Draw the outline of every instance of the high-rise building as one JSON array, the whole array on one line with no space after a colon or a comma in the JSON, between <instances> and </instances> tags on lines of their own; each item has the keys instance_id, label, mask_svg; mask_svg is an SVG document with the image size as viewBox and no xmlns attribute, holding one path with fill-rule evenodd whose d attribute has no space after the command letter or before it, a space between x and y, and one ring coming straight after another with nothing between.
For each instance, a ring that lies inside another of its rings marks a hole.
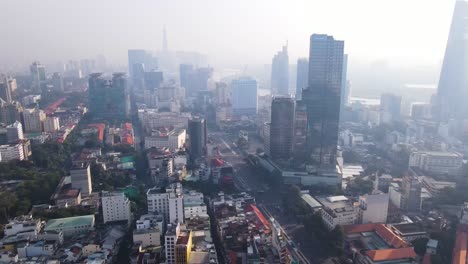
<instances>
[{"instance_id":1,"label":"high-rise building","mask_svg":"<svg viewBox=\"0 0 468 264\"><path fill-rule=\"evenodd\" d=\"M175 183L162 190L158 188L153 188L148 190L147 194L148 212L161 214L164 216L166 223L184 223L184 217L183 194L182 185L179 183Z\"/></svg>"},{"instance_id":2,"label":"high-rise building","mask_svg":"<svg viewBox=\"0 0 468 264\"><path fill-rule=\"evenodd\" d=\"M402 100L401 96L399 96L392 94L382 94L381 96L380 109L380 123L389 123L395 120L401 119L400 118L401 114L401 100Z\"/></svg>"},{"instance_id":3,"label":"high-rise building","mask_svg":"<svg viewBox=\"0 0 468 264\"><path fill-rule=\"evenodd\" d=\"M160 87L163 82L163 72L161 71L156 71L152 70L154 71L144 72L144 80L145 88L151 90L155 89Z\"/></svg>"},{"instance_id":4,"label":"high-rise building","mask_svg":"<svg viewBox=\"0 0 468 264\"><path fill-rule=\"evenodd\" d=\"M7 139L9 144L16 143L20 140L24 139L23 130L23 128L21 122L17 121L15 123L11 124L6 127L7 133Z\"/></svg>"},{"instance_id":5,"label":"high-rise building","mask_svg":"<svg viewBox=\"0 0 468 264\"><path fill-rule=\"evenodd\" d=\"M468 60L465 54L467 54L468 40L466 37L468 30L466 17L468 16L468 2L464 1L456 1L448 39L443 63L439 80L437 95L437 111L435 111L441 121L447 121L451 118L462 119L468 118L468 105L465 103L468 96Z\"/></svg>"},{"instance_id":6,"label":"high-rise building","mask_svg":"<svg viewBox=\"0 0 468 264\"><path fill-rule=\"evenodd\" d=\"M359 222L363 224L372 223L386 223L387 221L389 201L389 194L378 191L372 192L374 193L364 195L359 197Z\"/></svg>"},{"instance_id":7,"label":"high-rise building","mask_svg":"<svg viewBox=\"0 0 468 264\"><path fill-rule=\"evenodd\" d=\"M302 100L307 110L307 147L309 163L316 165L321 168L334 168L336 164L340 103L342 75L343 69L344 41L335 40L332 36L317 34L313 34L310 38L309 71L308 88L303 90L302 96Z\"/></svg>"},{"instance_id":8,"label":"high-rise building","mask_svg":"<svg viewBox=\"0 0 468 264\"><path fill-rule=\"evenodd\" d=\"M180 64L179 69L179 71L180 85L186 89L188 93L188 89L189 91L190 89L191 76L193 75L193 69L194 71L193 65L187 64Z\"/></svg>"},{"instance_id":9,"label":"high-rise building","mask_svg":"<svg viewBox=\"0 0 468 264\"><path fill-rule=\"evenodd\" d=\"M232 104L233 115L237 116L248 115L255 115L257 112L258 99L257 96L258 85L256 80L249 77L242 77L231 82Z\"/></svg>"},{"instance_id":10,"label":"high-rise building","mask_svg":"<svg viewBox=\"0 0 468 264\"><path fill-rule=\"evenodd\" d=\"M124 73L114 73L112 79L113 80L104 79L100 73L92 74L89 79L89 107L90 111L96 118L111 119L123 119L127 116L128 108L128 97L126 92L127 86L127 81Z\"/></svg>"},{"instance_id":11,"label":"high-rise building","mask_svg":"<svg viewBox=\"0 0 468 264\"><path fill-rule=\"evenodd\" d=\"M302 90L308 87L308 76L309 72L308 68L309 66L309 62L307 58L299 58L297 62L297 68L296 89L296 94L295 96L296 100L301 100L302 94Z\"/></svg>"},{"instance_id":12,"label":"high-rise building","mask_svg":"<svg viewBox=\"0 0 468 264\"><path fill-rule=\"evenodd\" d=\"M417 177L412 176L408 175L408 176L403 177L402 186L401 207L408 212L416 212L420 211L421 207L421 192L422 186L420 182Z\"/></svg>"},{"instance_id":13,"label":"high-rise building","mask_svg":"<svg viewBox=\"0 0 468 264\"><path fill-rule=\"evenodd\" d=\"M285 95L289 94L289 60L287 46L283 46L282 50L277 53L272 59L271 80L271 95Z\"/></svg>"},{"instance_id":14,"label":"high-rise building","mask_svg":"<svg viewBox=\"0 0 468 264\"><path fill-rule=\"evenodd\" d=\"M198 117L194 117L188 120L188 129L189 143L190 141L189 148L189 152L191 160L194 161L205 156L207 149L206 145L207 143L207 128L206 119Z\"/></svg>"},{"instance_id":15,"label":"high-rise building","mask_svg":"<svg viewBox=\"0 0 468 264\"><path fill-rule=\"evenodd\" d=\"M11 103L12 101L12 83L14 79L12 80L7 77L2 77L0 80L0 98L7 102L7 103ZM15 82L16 84L16 81Z\"/></svg>"},{"instance_id":16,"label":"high-rise building","mask_svg":"<svg viewBox=\"0 0 468 264\"><path fill-rule=\"evenodd\" d=\"M73 189L79 189L81 190L81 194L83 197L87 197L92 191L92 177L90 169L90 164L88 163L79 163L75 164L71 167L70 172L71 184Z\"/></svg>"},{"instance_id":17,"label":"high-rise building","mask_svg":"<svg viewBox=\"0 0 468 264\"><path fill-rule=\"evenodd\" d=\"M43 130L43 123L46 118L46 115L43 110L37 109L38 108L34 108L30 109L25 109L23 112L24 124L24 128L25 132L42 132Z\"/></svg>"},{"instance_id":18,"label":"high-rise building","mask_svg":"<svg viewBox=\"0 0 468 264\"><path fill-rule=\"evenodd\" d=\"M350 95L349 86L347 80L347 73L348 55L346 54L344 54L343 61L342 73L341 92L341 97L340 99L341 101L340 105L342 111L347 104L348 104Z\"/></svg>"},{"instance_id":19,"label":"high-rise building","mask_svg":"<svg viewBox=\"0 0 468 264\"><path fill-rule=\"evenodd\" d=\"M270 155L273 160L286 160L291 158L293 144L294 126L295 103L293 98L284 96L277 96L273 98L271 108L270 142Z\"/></svg>"},{"instance_id":20,"label":"high-rise building","mask_svg":"<svg viewBox=\"0 0 468 264\"><path fill-rule=\"evenodd\" d=\"M55 72L57 73L53 73L52 78L52 84L54 88L54 90L62 92L64 92L64 83L63 78L61 73Z\"/></svg>"},{"instance_id":21,"label":"high-rise building","mask_svg":"<svg viewBox=\"0 0 468 264\"><path fill-rule=\"evenodd\" d=\"M138 49L131 49L133 50L128 50L128 59L129 75L132 79L134 76L134 66L137 64L141 64L145 65L145 63L147 60L148 55L147 51Z\"/></svg>"},{"instance_id":22,"label":"high-rise building","mask_svg":"<svg viewBox=\"0 0 468 264\"><path fill-rule=\"evenodd\" d=\"M22 119L23 113L23 108L19 102L14 101L10 103L6 103L3 99L0 98L0 123L11 124L15 122L16 121L21 121L22 123L23 117Z\"/></svg>"},{"instance_id":23,"label":"high-rise building","mask_svg":"<svg viewBox=\"0 0 468 264\"><path fill-rule=\"evenodd\" d=\"M15 143L17 144L1 145L0 146L0 161L5 162L7 162L13 160L24 160L28 158L24 156L23 144L19 143Z\"/></svg>"},{"instance_id":24,"label":"high-rise building","mask_svg":"<svg viewBox=\"0 0 468 264\"><path fill-rule=\"evenodd\" d=\"M129 199L125 195L124 193L120 192L103 192L101 196L101 203L102 207L103 217L104 224L108 222L123 221L130 221L131 218L130 203Z\"/></svg>"},{"instance_id":25,"label":"high-rise building","mask_svg":"<svg viewBox=\"0 0 468 264\"><path fill-rule=\"evenodd\" d=\"M42 89L42 87L44 84L46 80L46 75L45 66L41 64L39 63L41 62L33 62L33 63L30 67L31 76L32 80L32 89L34 92L41 93Z\"/></svg>"},{"instance_id":26,"label":"high-rise building","mask_svg":"<svg viewBox=\"0 0 468 264\"><path fill-rule=\"evenodd\" d=\"M300 100L296 102L294 121L294 143L293 148L294 152L293 153L294 159L300 163L306 161L307 157L307 127L307 106L303 100Z\"/></svg>"},{"instance_id":27,"label":"high-rise building","mask_svg":"<svg viewBox=\"0 0 468 264\"><path fill-rule=\"evenodd\" d=\"M60 124L59 119L58 117L46 117L46 118L43 123L44 127L44 132L55 132L60 128Z\"/></svg>"}]
</instances>

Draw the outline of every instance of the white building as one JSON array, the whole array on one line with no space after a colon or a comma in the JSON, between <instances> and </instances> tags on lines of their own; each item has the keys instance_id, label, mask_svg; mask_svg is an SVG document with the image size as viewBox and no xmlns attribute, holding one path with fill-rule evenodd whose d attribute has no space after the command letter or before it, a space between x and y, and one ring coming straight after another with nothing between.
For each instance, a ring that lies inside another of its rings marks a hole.
<instances>
[{"instance_id":1,"label":"white building","mask_svg":"<svg viewBox=\"0 0 468 264\"><path fill-rule=\"evenodd\" d=\"M257 81L249 77L242 77L231 82L232 100L232 105L233 115L237 116L244 115L255 115L257 111L257 107L258 103L257 98L257 90L258 88Z\"/></svg>"},{"instance_id":2,"label":"white building","mask_svg":"<svg viewBox=\"0 0 468 264\"><path fill-rule=\"evenodd\" d=\"M389 195L390 201L395 207L400 208L401 208L402 194L401 186L397 183L391 183L389 187Z\"/></svg>"},{"instance_id":3,"label":"white building","mask_svg":"<svg viewBox=\"0 0 468 264\"><path fill-rule=\"evenodd\" d=\"M149 133L154 129L158 129L162 127L187 128L189 119L192 115L189 113L185 113L163 112L158 112L158 109L138 109L138 117L142 124L146 132Z\"/></svg>"},{"instance_id":4,"label":"white building","mask_svg":"<svg viewBox=\"0 0 468 264\"><path fill-rule=\"evenodd\" d=\"M44 132L53 132L57 131L60 127L59 117L47 117L44 121Z\"/></svg>"},{"instance_id":5,"label":"white building","mask_svg":"<svg viewBox=\"0 0 468 264\"><path fill-rule=\"evenodd\" d=\"M24 160L25 158L23 146L21 143L17 143L19 144L4 145L0 145L0 161L5 162L13 160Z\"/></svg>"},{"instance_id":6,"label":"white building","mask_svg":"<svg viewBox=\"0 0 468 264\"><path fill-rule=\"evenodd\" d=\"M43 130L43 122L46 118L46 115L43 110L42 110L34 108L30 109L24 109L23 114L24 122L25 128L24 126L25 132L42 132Z\"/></svg>"},{"instance_id":7,"label":"white building","mask_svg":"<svg viewBox=\"0 0 468 264\"><path fill-rule=\"evenodd\" d=\"M179 149L183 147L185 143L187 135L185 129L176 129L167 133L156 132L149 136L145 137L145 150L153 147L160 148L167 148L171 150L171 151Z\"/></svg>"},{"instance_id":8,"label":"white building","mask_svg":"<svg viewBox=\"0 0 468 264\"><path fill-rule=\"evenodd\" d=\"M40 219L36 219L31 216L33 215L25 215L27 216L23 216L15 218L9 221L9 223L5 225L4 231L4 235L7 237L16 235L20 233L25 234L33 234L34 236L38 234L41 228L41 223Z\"/></svg>"},{"instance_id":9,"label":"white building","mask_svg":"<svg viewBox=\"0 0 468 264\"><path fill-rule=\"evenodd\" d=\"M330 230L334 229L338 225L347 225L356 224L358 221L358 214L359 210L357 205L356 205L345 196L331 196L329 197L318 197L317 199L323 206L322 210L320 211L322 220L326 227Z\"/></svg>"},{"instance_id":10,"label":"white building","mask_svg":"<svg viewBox=\"0 0 468 264\"><path fill-rule=\"evenodd\" d=\"M204 217L208 216L207 211L207 207L205 203L204 202L204 198L203 194L198 192L192 191L188 192L190 193L185 193L183 199L184 211L184 215L186 219L191 217L198 216Z\"/></svg>"},{"instance_id":11,"label":"white building","mask_svg":"<svg viewBox=\"0 0 468 264\"><path fill-rule=\"evenodd\" d=\"M21 122L17 121L15 123L11 124L6 127L7 139L9 144L13 143L17 143L19 139L20 140L24 139L23 128Z\"/></svg>"},{"instance_id":12,"label":"white building","mask_svg":"<svg viewBox=\"0 0 468 264\"><path fill-rule=\"evenodd\" d=\"M183 198L182 185L179 183L174 183L169 186L164 190L156 188L149 189L147 193L148 213L158 213L163 215L167 223L176 223L174 222L183 223L184 221L184 215Z\"/></svg>"},{"instance_id":13,"label":"white building","mask_svg":"<svg viewBox=\"0 0 468 264\"><path fill-rule=\"evenodd\" d=\"M418 151L410 154L409 163L409 167L416 167L422 170L432 173L452 175L458 175L462 166L463 161L463 157L461 154L453 152L444 152L422 151Z\"/></svg>"},{"instance_id":14,"label":"white building","mask_svg":"<svg viewBox=\"0 0 468 264\"><path fill-rule=\"evenodd\" d=\"M103 217L104 223L118 221L130 221L131 218L130 203L129 199L125 195L124 193L118 192L103 192L101 198L101 202L103 213Z\"/></svg>"},{"instance_id":15,"label":"white building","mask_svg":"<svg viewBox=\"0 0 468 264\"><path fill-rule=\"evenodd\" d=\"M157 215L147 214L149 215L144 215L139 218L141 219L136 221L136 230L133 231L133 242L142 246L142 247L155 246L161 246L161 236L163 232L164 219L162 215Z\"/></svg>"},{"instance_id":16,"label":"white building","mask_svg":"<svg viewBox=\"0 0 468 264\"><path fill-rule=\"evenodd\" d=\"M74 189L80 189L81 193L82 196L85 197L89 195L92 191L92 181L91 177L90 164L88 163L77 163L79 164L74 164L70 170L71 182L73 190Z\"/></svg>"},{"instance_id":17,"label":"white building","mask_svg":"<svg viewBox=\"0 0 468 264\"><path fill-rule=\"evenodd\" d=\"M387 221L388 210L389 198L389 194L381 192L376 192L371 194L367 194L359 197L359 203L360 215L359 213L360 220L359 222L363 224L370 223L386 223Z\"/></svg>"}]
</instances>

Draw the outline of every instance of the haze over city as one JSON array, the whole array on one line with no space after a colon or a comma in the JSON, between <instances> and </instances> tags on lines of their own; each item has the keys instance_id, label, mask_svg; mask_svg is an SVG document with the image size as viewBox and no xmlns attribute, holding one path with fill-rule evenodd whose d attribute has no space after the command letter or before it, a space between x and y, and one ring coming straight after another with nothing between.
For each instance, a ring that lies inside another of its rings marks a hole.
<instances>
[{"instance_id":1,"label":"haze over city","mask_svg":"<svg viewBox=\"0 0 468 264\"><path fill-rule=\"evenodd\" d=\"M17 0L0 2L0 9L5 11L0 18L0 33L3 39L0 54L3 69L10 64L26 63L33 59L40 60L44 63L103 54L113 63L125 64L127 49L138 48L153 50L161 49L162 29L166 26L171 50L198 51L209 56L209 62L215 66L222 65L268 64L272 53L288 41L291 61L308 55L307 37L314 32L328 33L347 41L346 52L350 54L350 64L355 65L368 65L375 61L386 61L389 65L403 67L416 66L438 68L443 57L454 1L434 0L429 1L417 0L370 0L348 1L344 0L278 1L261 0L221 1L212 0L196 1L158 1L144 0L133 3L122 0L110 0L96 1L88 0L71 2L50 0L38 1Z\"/></svg>"},{"instance_id":2,"label":"haze over city","mask_svg":"<svg viewBox=\"0 0 468 264\"><path fill-rule=\"evenodd\" d=\"M236 0L141 0L135 1L111 0L13 0L0 3L0 264L121 264L468 264L468 0L308 0Z\"/></svg>"}]
</instances>

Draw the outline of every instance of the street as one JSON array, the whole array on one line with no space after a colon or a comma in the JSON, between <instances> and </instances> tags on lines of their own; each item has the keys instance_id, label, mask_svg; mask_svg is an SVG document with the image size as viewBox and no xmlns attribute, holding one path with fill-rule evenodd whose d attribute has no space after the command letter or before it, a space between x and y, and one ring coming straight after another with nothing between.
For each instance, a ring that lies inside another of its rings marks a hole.
<instances>
[{"instance_id":1,"label":"street","mask_svg":"<svg viewBox=\"0 0 468 264\"><path fill-rule=\"evenodd\" d=\"M234 181L236 188L240 191L247 192L254 196L259 208L268 219L274 219L280 226L281 231L288 244L288 248L294 258L304 264L315 263L310 261L311 257L304 255L300 248L300 243L296 243L293 234L300 230L303 226L296 223L295 219L282 214L282 202L279 188L268 183L268 180L263 181L259 175L255 175L255 171L245 161L244 151L239 149L233 141L236 136L230 136L223 132L212 132L208 134L212 142L212 146L218 147L219 154L224 160L233 166L234 170ZM253 152L258 147L262 147L261 142L252 142L249 148L249 152Z\"/></svg>"}]
</instances>

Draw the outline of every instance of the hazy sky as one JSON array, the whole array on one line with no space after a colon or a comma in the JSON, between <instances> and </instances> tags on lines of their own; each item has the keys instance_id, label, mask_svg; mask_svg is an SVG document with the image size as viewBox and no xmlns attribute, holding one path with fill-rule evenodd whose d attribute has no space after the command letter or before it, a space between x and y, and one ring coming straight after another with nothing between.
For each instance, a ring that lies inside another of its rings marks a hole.
<instances>
[{"instance_id":1,"label":"hazy sky","mask_svg":"<svg viewBox=\"0 0 468 264\"><path fill-rule=\"evenodd\" d=\"M161 48L162 28L166 25L170 50L192 50L207 54L212 64L266 64L288 39L291 63L299 57L308 55L309 36L313 33L327 33L345 41L345 48L352 61L366 62L385 59L391 64L407 65L438 64L442 61L455 0L254 0L59 0L0 0L0 62L28 62L36 59L47 62L88 57L103 53L111 62L126 63L126 50L130 48L141 48L155 50Z\"/></svg>"}]
</instances>

